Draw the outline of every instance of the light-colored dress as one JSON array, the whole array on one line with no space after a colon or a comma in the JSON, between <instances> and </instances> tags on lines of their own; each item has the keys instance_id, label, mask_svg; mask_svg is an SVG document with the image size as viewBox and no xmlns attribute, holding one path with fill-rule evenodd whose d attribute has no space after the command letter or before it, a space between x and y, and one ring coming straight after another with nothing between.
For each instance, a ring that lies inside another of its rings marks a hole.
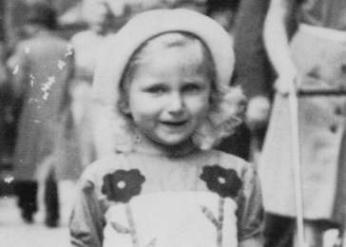
<instances>
[{"instance_id":1,"label":"light-colored dress","mask_svg":"<svg viewBox=\"0 0 346 247\"><path fill-rule=\"evenodd\" d=\"M90 110L91 108L91 89L97 57L106 38L106 35L102 35L90 30L86 30L76 34L72 37L71 41L75 54L75 74L74 85L71 90L72 98L71 110L72 110L73 121L76 128L77 137L78 144L80 148L81 161L83 166L90 164L95 159L91 131L91 119L92 115Z\"/></svg>"},{"instance_id":2,"label":"light-colored dress","mask_svg":"<svg viewBox=\"0 0 346 247\"><path fill-rule=\"evenodd\" d=\"M301 152L302 187L304 210L304 217L307 219L331 221L337 223L344 223L345 210L343 209L346 202L344 181L346 177L343 171L345 164L345 158L341 156L346 150L345 145L340 145L345 135L345 127L346 105L345 97L317 96L316 97L299 97L299 122L300 140L299 145ZM346 86L346 32L337 30L338 29L346 30L346 1L334 0L330 1L310 0L302 3L299 14L301 23L291 42L292 57L299 71L304 77L299 88L314 89L335 89ZM291 131L288 98L281 95L276 95L259 168L263 189L265 209L269 212L286 216L296 216L294 184L292 164L293 160L292 147L292 136Z\"/></svg>"},{"instance_id":3,"label":"light-colored dress","mask_svg":"<svg viewBox=\"0 0 346 247\"><path fill-rule=\"evenodd\" d=\"M105 36L96 33L90 30L86 30L75 34L70 41L74 51L74 78L70 90L71 102L62 119L61 134L57 140L56 161L59 164L57 168L57 175L59 180L71 180L76 181L79 177L84 168L95 160L95 154L91 131L92 125L91 89L96 62L99 50L105 40Z\"/></svg>"},{"instance_id":4,"label":"light-colored dress","mask_svg":"<svg viewBox=\"0 0 346 247\"><path fill-rule=\"evenodd\" d=\"M185 156L169 157L159 154L151 154L143 152L116 154L96 162L87 168L80 181L75 204L70 223L71 240L73 246L91 246L96 247L107 246L163 246L167 247L186 246L192 247L217 246L237 246L238 242L259 235L261 230L261 217L262 213L261 196L256 175L253 169L241 159L218 151L194 151Z\"/></svg>"}]
</instances>

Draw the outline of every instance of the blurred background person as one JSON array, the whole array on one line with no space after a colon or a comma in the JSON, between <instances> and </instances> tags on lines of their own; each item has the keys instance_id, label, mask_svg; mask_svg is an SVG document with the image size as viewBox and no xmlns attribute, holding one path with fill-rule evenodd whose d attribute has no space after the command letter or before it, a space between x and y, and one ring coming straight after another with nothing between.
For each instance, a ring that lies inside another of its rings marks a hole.
<instances>
[{"instance_id":1,"label":"blurred background person","mask_svg":"<svg viewBox=\"0 0 346 247\"><path fill-rule=\"evenodd\" d=\"M207 9L206 13L215 20L228 31L232 41L229 45L234 46L233 41L235 37L234 32L234 26L238 13L238 7L241 0L226 1L212 0L208 0L207 3ZM218 145L218 149L223 151L240 157L246 160L250 160L250 132L246 124L242 122L237 128L236 132L223 139L221 143ZM242 110L239 116L244 122L245 116L245 110L247 103L246 99L239 102L242 106ZM237 73L236 66L232 79L229 83L233 85L237 85L235 82L235 76ZM234 63L237 64L237 59ZM236 56L239 54L235 54Z\"/></svg>"},{"instance_id":2,"label":"blurred background person","mask_svg":"<svg viewBox=\"0 0 346 247\"><path fill-rule=\"evenodd\" d=\"M288 94L294 92L295 88L322 89L339 89L345 87L346 71L345 67L346 61L346 1L334 0L271 0L265 23L264 35L265 43L270 59L277 74L277 79L274 86L276 91L271 117L260 161L259 169L263 188L265 209L269 212L278 216L277 224L270 226L274 229L284 225L294 229L296 213L294 185L292 139L290 122ZM299 145L301 155L302 185L304 224L304 229L307 246L323 246L323 237L325 230L332 228L343 229L345 224L346 187L345 144L345 99L341 97L333 97L319 96L299 98L299 108L298 106L300 140ZM291 39L292 26L296 31Z\"/></svg>"},{"instance_id":3,"label":"blurred background person","mask_svg":"<svg viewBox=\"0 0 346 247\"><path fill-rule=\"evenodd\" d=\"M271 86L272 80L272 70L262 41L263 25L268 7L269 0L258 1L252 0L239 0L227 1L209 0L207 14L216 19L229 32L232 37L236 59L235 64L235 73L230 83L241 87L247 99L243 107L246 108L242 117L243 123L239 125L236 133L223 140L219 147L223 151L228 152L241 157L252 162L256 165L263 140L269 116L272 91Z\"/></svg>"},{"instance_id":4,"label":"blurred background person","mask_svg":"<svg viewBox=\"0 0 346 247\"><path fill-rule=\"evenodd\" d=\"M66 224L68 220L74 195L75 184L85 167L94 161L96 157L92 133L92 122L93 112L91 91L95 66L100 48L101 48L109 35L114 33L125 19L124 12L124 5L122 1L99 0L82 0L82 13L83 21L87 24L87 28L76 33L72 36L70 42L74 57L74 75L71 83L68 88L68 101L64 108L60 124L59 134L55 143L55 151L50 157L45 160L46 166L54 169L59 190L59 202L61 217L61 223Z\"/></svg>"},{"instance_id":5,"label":"blurred background person","mask_svg":"<svg viewBox=\"0 0 346 247\"><path fill-rule=\"evenodd\" d=\"M32 37L18 43L12 56L9 58L8 63L13 75L12 80L12 88L16 97L20 99L22 103L20 117L18 127L18 133L14 156L14 166L15 190L18 197L18 204L21 210L21 214L24 220L29 223L33 222L34 218L34 214L37 210L37 195L38 187L37 174L41 168L40 165L45 157L52 152L54 146L53 141L56 136L57 124L61 111L62 107L65 102L66 92L67 85L72 74L72 55L69 50L68 43L54 34L57 24L55 11L48 5L44 3L35 3L30 8L27 17L27 24L26 28L30 31ZM45 221L47 225L55 225L58 217L57 213L55 209L47 208Z\"/></svg>"},{"instance_id":6,"label":"blurred background person","mask_svg":"<svg viewBox=\"0 0 346 247\"><path fill-rule=\"evenodd\" d=\"M76 135L76 141L79 150L77 152L80 158L79 162L83 168L95 159L95 155L90 128L91 128L91 116L90 112L91 106L91 89L95 66L100 47L102 47L108 35L115 32L112 28L114 24L115 18L114 14L123 15L123 6L120 0L119 6L110 5L108 0L83 0L82 5L83 15L84 19L88 26L88 29L78 32L72 36L71 43L74 50L75 62L75 75L73 80L73 84L70 90L71 96L71 108L72 118L71 123ZM69 162L65 164L70 166Z\"/></svg>"},{"instance_id":7,"label":"blurred background person","mask_svg":"<svg viewBox=\"0 0 346 247\"><path fill-rule=\"evenodd\" d=\"M264 46L263 37L264 22L267 12L270 0L264 0L260 1L252 0L240 0L238 7L236 17L234 21L234 49L236 57L235 70L235 76L232 81L236 85L240 85L244 93L248 99L247 109L245 119L245 126L243 132L244 136L249 136L249 148L248 146L249 159L256 163L261 149L269 117L271 103L273 92L272 86L273 80L273 71Z\"/></svg>"}]
</instances>

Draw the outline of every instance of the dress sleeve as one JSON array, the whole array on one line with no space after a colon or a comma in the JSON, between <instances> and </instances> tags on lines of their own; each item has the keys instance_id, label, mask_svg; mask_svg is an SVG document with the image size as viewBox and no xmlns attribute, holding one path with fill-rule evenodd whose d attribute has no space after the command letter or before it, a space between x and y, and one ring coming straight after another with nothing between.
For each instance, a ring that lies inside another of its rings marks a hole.
<instances>
[{"instance_id":1,"label":"dress sleeve","mask_svg":"<svg viewBox=\"0 0 346 247\"><path fill-rule=\"evenodd\" d=\"M77 190L75 204L71 216L69 224L71 240L71 246L76 247L102 247L103 235L103 229L105 222L103 212L100 204L97 199L95 191L95 185L90 181L82 178L78 186Z\"/></svg>"},{"instance_id":2,"label":"dress sleeve","mask_svg":"<svg viewBox=\"0 0 346 247\"><path fill-rule=\"evenodd\" d=\"M263 225L263 212L262 197L259 180L256 171L250 167L247 167L243 174L243 187L238 203L238 210L237 214L238 218L238 236L239 242L252 238L262 237L261 236Z\"/></svg>"}]
</instances>

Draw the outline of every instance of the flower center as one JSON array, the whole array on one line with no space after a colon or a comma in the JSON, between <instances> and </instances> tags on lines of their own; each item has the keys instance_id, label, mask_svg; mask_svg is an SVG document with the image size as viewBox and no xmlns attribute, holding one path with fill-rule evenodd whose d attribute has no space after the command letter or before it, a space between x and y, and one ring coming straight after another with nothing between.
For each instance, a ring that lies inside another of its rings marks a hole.
<instances>
[{"instance_id":1,"label":"flower center","mask_svg":"<svg viewBox=\"0 0 346 247\"><path fill-rule=\"evenodd\" d=\"M120 189L124 189L126 186L126 185L125 181L120 181L117 183L117 187Z\"/></svg>"},{"instance_id":2,"label":"flower center","mask_svg":"<svg viewBox=\"0 0 346 247\"><path fill-rule=\"evenodd\" d=\"M225 184L226 182L225 178L223 177L218 177L218 179L217 179L220 184Z\"/></svg>"}]
</instances>

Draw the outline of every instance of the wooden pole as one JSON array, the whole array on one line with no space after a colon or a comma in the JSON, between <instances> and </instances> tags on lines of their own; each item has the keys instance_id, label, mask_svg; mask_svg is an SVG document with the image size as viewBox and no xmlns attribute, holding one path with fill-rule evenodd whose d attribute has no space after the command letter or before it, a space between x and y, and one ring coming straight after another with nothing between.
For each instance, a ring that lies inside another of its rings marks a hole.
<instances>
[{"instance_id":1,"label":"wooden pole","mask_svg":"<svg viewBox=\"0 0 346 247\"><path fill-rule=\"evenodd\" d=\"M292 140L293 162L293 169L295 197L296 213L297 237L297 242L299 247L305 247L304 229L303 214L303 197L301 173L300 152L299 130L298 107L298 92L296 88L292 87L288 96L291 125Z\"/></svg>"}]
</instances>

